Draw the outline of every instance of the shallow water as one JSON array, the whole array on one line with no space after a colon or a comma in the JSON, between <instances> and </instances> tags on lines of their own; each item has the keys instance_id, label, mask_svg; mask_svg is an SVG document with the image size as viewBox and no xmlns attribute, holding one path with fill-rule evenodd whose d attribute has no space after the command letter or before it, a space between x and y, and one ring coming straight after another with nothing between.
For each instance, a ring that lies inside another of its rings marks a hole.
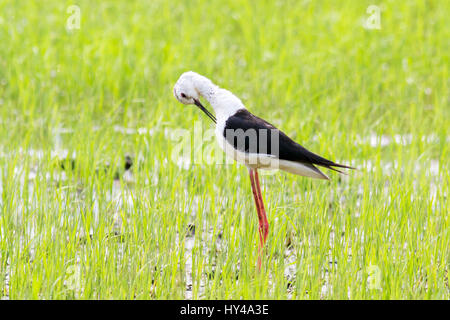
<instances>
[{"instance_id":1,"label":"shallow water","mask_svg":"<svg viewBox=\"0 0 450 320\"><path fill-rule=\"evenodd\" d=\"M127 170L121 175L122 183L118 178L114 181L112 190L107 201L111 203L111 211L114 221L114 230L119 234L122 229L123 219L120 213L122 207L133 207L133 170ZM36 149L19 149L13 153L0 153L0 157L9 158L19 155L32 158L39 162L48 159L64 159L69 158L76 161L76 153L69 154L69 150L62 148L51 150L50 155L42 150ZM353 161L342 161L357 167L364 173L369 173L381 170L387 178L395 172L404 170L397 161L380 161L366 160L361 162ZM431 199L435 198L438 190L438 183L444 169L438 160L434 159L427 162L416 161L414 166L415 170L425 172L426 176L430 176L431 193L427 195ZM193 230L184 238L185 248L185 257L186 265L184 266L186 287L185 299L193 299L192 256L195 240L197 236ZM410 145L413 139L411 135L377 136L360 137L356 144L368 144L372 147L383 147L391 144ZM28 203L33 203L32 199L34 192L34 182L38 176L39 170L38 163L27 172L19 165L14 168L14 179L21 185L28 184ZM295 282L295 263L297 259L295 251L288 247L285 251L286 268L284 274L290 282ZM201 241L206 244L215 241L217 250L222 250L222 242L221 238L214 237L212 228L204 232ZM46 173L45 179L57 183L63 183L68 179L64 170L60 169L52 173ZM150 135L155 133L145 128L132 129L115 126L114 130L127 135L131 134ZM326 296L331 289L329 282L328 269L324 267L323 274L324 283L322 287L322 295ZM22 213L26 208L19 204L15 209L16 218L15 222L19 227L22 223ZM1 299L9 299L8 290L10 278L10 269L8 265L4 279L7 294ZM423 142L432 144L439 143L439 137L431 135L422 137ZM100 211L95 192L92 199L94 216L98 217ZM179 158L178 167L187 170L191 169L191 163ZM206 273L200 283L199 297L205 295ZM26 232L32 238L39 238L32 224L28 223L29 228ZM339 197L339 203L345 203L346 199L336 190L329 197ZM73 196L74 189L67 189L63 194L69 202ZM60 128L56 130L59 134L70 134L74 132L70 129ZM208 256L211 245L203 245L203 254ZM191 207L192 212L196 212L192 208L197 206L201 199L197 197ZM92 236L93 230L90 230L90 236L79 230L79 237ZM34 256L33 244L28 249L32 260ZM361 186L358 190L358 197L362 198L363 190ZM137 167L142 158L133 163L133 169ZM176 243L180 243L182 235L177 234ZM75 198L83 197L82 192L76 192ZM3 189L1 176L0 177L0 194ZM333 245L335 234L330 239L330 246ZM360 233L360 241L364 241L364 234ZM151 182L158 185L158 179ZM344 181L350 177L342 176ZM157 202L157 193L153 196ZM358 217L360 213L356 212L354 216ZM338 262L328 261L332 265ZM166 157L165 162L172 161ZM63 215L61 219L69 218ZM450 137L447 137L447 142L450 141ZM191 221L196 221L194 216ZM0 170L0 176L4 171ZM57 232L56 228L51 232ZM385 192L389 192L387 187Z\"/></svg>"}]
</instances>

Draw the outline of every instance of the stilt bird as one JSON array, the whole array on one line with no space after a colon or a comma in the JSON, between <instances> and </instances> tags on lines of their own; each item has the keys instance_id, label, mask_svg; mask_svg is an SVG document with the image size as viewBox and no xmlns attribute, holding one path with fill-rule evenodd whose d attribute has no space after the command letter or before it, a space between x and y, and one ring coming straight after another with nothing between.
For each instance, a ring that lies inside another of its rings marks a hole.
<instances>
[{"instance_id":1,"label":"stilt bird","mask_svg":"<svg viewBox=\"0 0 450 320\"><path fill-rule=\"evenodd\" d=\"M269 226L261 192L257 169L280 169L295 174L308 177L322 179L329 179L327 175L321 172L315 165L323 167L342 173L338 168L354 169L352 167L336 163L326 159L308 150L295 142L284 133L268 122L254 115L247 110L239 98L227 90L220 88L207 78L194 72L190 71L182 74L176 83L173 90L174 95L178 101L186 105L193 104L202 110L216 125L215 133L219 144L227 155L239 162L246 165L249 172L252 190L258 215L259 223L260 248L257 268L261 268L261 254L268 236ZM200 103L200 96L210 103L215 112L215 116Z\"/></svg>"}]
</instances>

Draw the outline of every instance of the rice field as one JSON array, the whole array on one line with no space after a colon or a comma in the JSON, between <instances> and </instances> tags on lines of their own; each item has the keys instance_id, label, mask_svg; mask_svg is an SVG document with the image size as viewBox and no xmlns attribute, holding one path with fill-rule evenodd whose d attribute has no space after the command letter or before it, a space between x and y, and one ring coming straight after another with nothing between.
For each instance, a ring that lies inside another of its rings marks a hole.
<instances>
[{"instance_id":1,"label":"rice field","mask_svg":"<svg viewBox=\"0 0 450 320\"><path fill-rule=\"evenodd\" d=\"M450 99L449 95L450 1L257 1L76 1L27 1L3 0L0 9L0 299L449 299L450 236L449 185ZM332 181L313 180L281 172L260 173L270 228L262 270L258 273L258 222L246 167L225 160L214 139L212 122L195 107L178 104L171 91L181 72L195 70L236 94L251 112L272 122L302 145L324 157L359 168L344 177L327 171Z\"/></svg>"}]
</instances>

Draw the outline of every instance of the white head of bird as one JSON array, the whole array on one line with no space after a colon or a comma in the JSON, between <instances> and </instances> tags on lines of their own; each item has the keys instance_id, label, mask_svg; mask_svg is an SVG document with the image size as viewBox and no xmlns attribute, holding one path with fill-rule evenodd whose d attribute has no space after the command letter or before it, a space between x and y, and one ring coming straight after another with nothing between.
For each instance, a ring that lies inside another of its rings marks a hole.
<instances>
[{"instance_id":1,"label":"white head of bird","mask_svg":"<svg viewBox=\"0 0 450 320\"><path fill-rule=\"evenodd\" d=\"M200 108L204 112L216 123L215 117L200 103L200 97L202 97L210 103L215 112L219 122L222 119L226 119L229 115L234 114L237 110L245 108L240 99L227 90L220 88L209 79L199 74L192 71L189 71L182 74L177 81L174 87L173 92L176 99L180 102L186 105L193 104Z\"/></svg>"},{"instance_id":2,"label":"white head of bird","mask_svg":"<svg viewBox=\"0 0 450 320\"><path fill-rule=\"evenodd\" d=\"M182 74L178 80L174 87L174 95L178 101L184 104L195 104L195 100L199 100L200 96L208 92L208 89L214 85L209 79L191 71L189 71Z\"/></svg>"}]
</instances>

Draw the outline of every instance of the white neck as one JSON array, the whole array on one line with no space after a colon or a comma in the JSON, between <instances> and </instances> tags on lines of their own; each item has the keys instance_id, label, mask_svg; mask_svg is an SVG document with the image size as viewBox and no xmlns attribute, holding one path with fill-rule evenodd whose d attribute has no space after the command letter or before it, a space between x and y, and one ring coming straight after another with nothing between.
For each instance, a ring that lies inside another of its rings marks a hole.
<instances>
[{"instance_id":1,"label":"white neck","mask_svg":"<svg viewBox=\"0 0 450 320\"><path fill-rule=\"evenodd\" d=\"M224 89L220 88L207 78L203 76L197 74L192 80L194 82L194 86L197 90L199 94L209 102L213 108L215 112L218 123L226 120L230 116L234 114L241 109L245 109L245 107L239 98L229 91Z\"/></svg>"}]
</instances>

